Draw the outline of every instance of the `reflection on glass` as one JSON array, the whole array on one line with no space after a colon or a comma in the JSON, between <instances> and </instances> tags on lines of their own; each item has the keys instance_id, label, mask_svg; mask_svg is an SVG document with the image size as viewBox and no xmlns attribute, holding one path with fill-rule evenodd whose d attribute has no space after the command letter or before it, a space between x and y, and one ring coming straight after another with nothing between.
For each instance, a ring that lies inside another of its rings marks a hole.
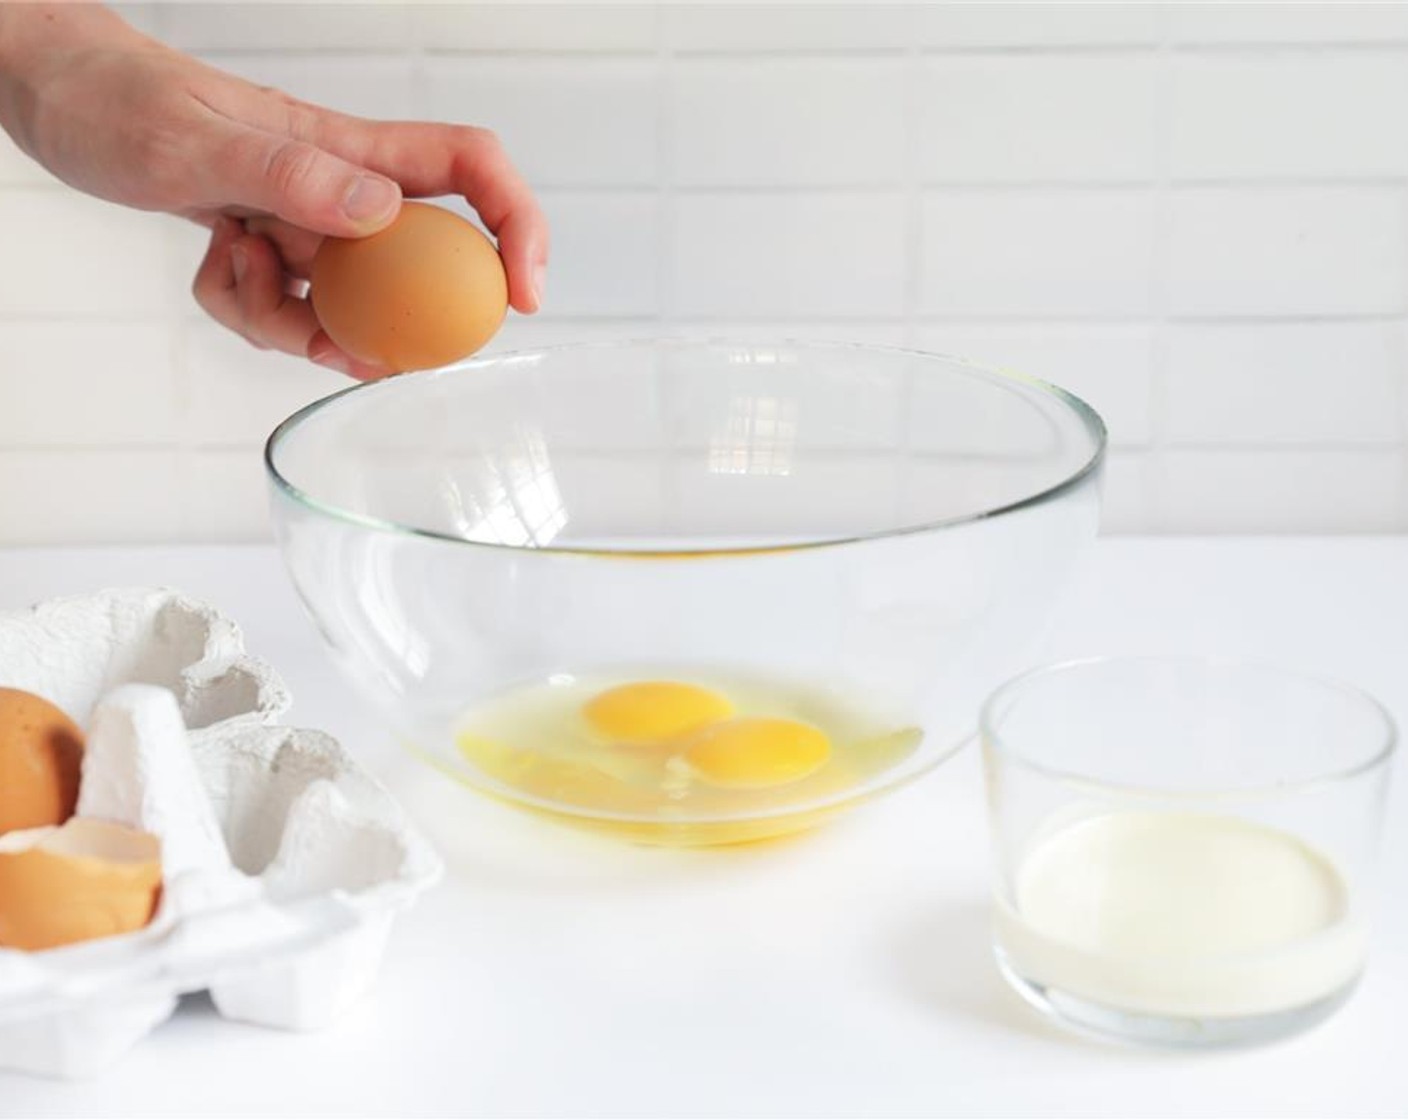
<instances>
[{"instance_id":1,"label":"reflection on glass","mask_svg":"<svg viewBox=\"0 0 1408 1120\"><path fill-rule=\"evenodd\" d=\"M734 397L730 402L728 418L722 431L711 438L709 451L708 470L711 474L766 475L786 476L791 474L797 438L797 404L795 398L763 397Z\"/></svg>"},{"instance_id":2,"label":"reflection on glass","mask_svg":"<svg viewBox=\"0 0 1408 1120\"><path fill-rule=\"evenodd\" d=\"M476 467L474 491L467 493L452 476L441 480L452 523L460 534L472 541L521 547L544 547L552 542L569 521L542 432L535 430L520 430L518 444L513 454L485 453Z\"/></svg>"}]
</instances>

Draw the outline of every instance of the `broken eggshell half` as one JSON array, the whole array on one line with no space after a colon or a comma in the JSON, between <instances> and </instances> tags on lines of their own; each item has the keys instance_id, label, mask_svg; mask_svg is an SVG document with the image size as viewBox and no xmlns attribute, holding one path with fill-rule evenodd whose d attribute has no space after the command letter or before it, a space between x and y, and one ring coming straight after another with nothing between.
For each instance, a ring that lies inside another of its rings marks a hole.
<instances>
[{"instance_id":1,"label":"broken eggshell half","mask_svg":"<svg viewBox=\"0 0 1408 1120\"><path fill-rule=\"evenodd\" d=\"M89 730L77 816L149 832L162 844L162 895L153 921L141 930L32 953L0 949L0 1067L63 1077L91 1076L114 1062L172 1012L181 993L208 990L222 1016L268 1026L308 1030L330 1022L372 986L394 916L440 876L441 862L383 787L358 767L336 741L320 732L273 725L290 703L288 691L270 666L245 654L239 628L208 605L167 590L121 590L45 603L28 611L0 614L0 682L50 698Z\"/></svg>"}]
</instances>

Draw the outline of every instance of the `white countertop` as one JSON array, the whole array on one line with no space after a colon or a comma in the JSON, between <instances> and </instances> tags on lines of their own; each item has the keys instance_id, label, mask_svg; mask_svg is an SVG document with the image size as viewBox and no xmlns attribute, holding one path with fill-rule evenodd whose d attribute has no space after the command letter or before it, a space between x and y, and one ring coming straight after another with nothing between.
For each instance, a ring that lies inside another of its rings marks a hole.
<instances>
[{"instance_id":1,"label":"white countertop","mask_svg":"<svg viewBox=\"0 0 1408 1120\"><path fill-rule=\"evenodd\" d=\"M1185 1057L1099 1046L1056 1033L1005 989L988 953L983 809L974 750L904 791L800 840L737 850L677 851L632 847L544 823L474 796L388 748L325 660L271 549L0 550L0 606L117 584L169 584L215 602L244 625L250 648L278 665L297 698L291 722L330 729L381 774L444 852L447 880L399 923L377 994L327 1033L291 1035L221 1021L203 996L192 997L112 1073L92 1083L66 1084L0 1074L0 1115L394 1114L503 1116L1382 1115L1408 1113L1408 780L1400 773L1390 801L1376 948L1364 986L1334 1019L1308 1035L1261 1050ZM1165 650L1244 652L1339 675L1367 687L1408 723L1408 538L1224 539L1104 540L1047 644L1045 656Z\"/></svg>"}]
</instances>

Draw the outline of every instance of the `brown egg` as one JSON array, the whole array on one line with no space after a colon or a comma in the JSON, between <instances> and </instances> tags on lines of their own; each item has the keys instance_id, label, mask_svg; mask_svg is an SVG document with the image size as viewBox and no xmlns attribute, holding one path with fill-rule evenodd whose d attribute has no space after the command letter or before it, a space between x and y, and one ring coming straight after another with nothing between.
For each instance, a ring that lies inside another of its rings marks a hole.
<instances>
[{"instance_id":1,"label":"brown egg","mask_svg":"<svg viewBox=\"0 0 1408 1120\"><path fill-rule=\"evenodd\" d=\"M150 921L156 909L161 885L160 843L155 836L106 822L74 817L62 826L23 830L0 837L0 946L24 950L38 950L140 929Z\"/></svg>"},{"instance_id":2,"label":"brown egg","mask_svg":"<svg viewBox=\"0 0 1408 1120\"><path fill-rule=\"evenodd\" d=\"M353 356L396 372L438 367L466 357L484 345L498 331L507 311L507 281L503 263L493 243L467 220L443 208L425 203L405 202L392 226L361 239L328 238L321 244L312 262L310 296L319 321L335 343Z\"/></svg>"},{"instance_id":3,"label":"brown egg","mask_svg":"<svg viewBox=\"0 0 1408 1120\"><path fill-rule=\"evenodd\" d=\"M61 824L74 814L78 796L84 744L83 732L65 713L42 697L18 689L0 688L0 835L11 830Z\"/></svg>"}]
</instances>

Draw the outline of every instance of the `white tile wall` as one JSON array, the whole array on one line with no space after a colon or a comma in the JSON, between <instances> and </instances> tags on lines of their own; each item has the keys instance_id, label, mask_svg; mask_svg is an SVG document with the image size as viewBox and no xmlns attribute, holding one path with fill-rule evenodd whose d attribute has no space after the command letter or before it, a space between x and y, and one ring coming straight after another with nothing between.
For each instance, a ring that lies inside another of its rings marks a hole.
<instances>
[{"instance_id":1,"label":"white tile wall","mask_svg":"<svg viewBox=\"0 0 1408 1120\"><path fill-rule=\"evenodd\" d=\"M929 182L993 182L1125 180L1150 181L1156 169L1155 96L1159 70L1152 55L1121 56L1102 53L1065 53L1054 56L998 54L952 55L927 59L922 63L916 142L920 175Z\"/></svg>"},{"instance_id":2,"label":"white tile wall","mask_svg":"<svg viewBox=\"0 0 1408 1120\"><path fill-rule=\"evenodd\" d=\"M415 42L426 50L596 53L601 52L652 52L656 49L659 14L650 4L591 3L579 0L573 3L522 4L432 3L409 5Z\"/></svg>"},{"instance_id":3,"label":"white tile wall","mask_svg":"<svg viewBox=\"0 0 1408 1120\"><path fill-rule=\"evenodd\" d=\"M1264 55L1239 51L1227 54L1182 56L1174 60L1170 77L1170 166L1174 175L1191 179L1223 179L1387 177L1408 175L1408 144L1386 143L1386 137L1408 131L1408 68L1399 52L1350 52L1322 55L1297 53Z\"/></svg>"},{"instance_id":4,"label":"white tile wall","mask_svg":"<svg viewBox=\"0 0 1408 1120\"><path fill-rule=\"evenodd\" d=\"M27 317L73 321L88 318L124 318L161 315L173 312L185 297L186 280L178 277L170 247L169 220L157 215L128 210L57 187L6 188L0 202L0 250L5 267L0 267L0 317ZM95 362L106 356L95 347L91 355Z\"/></svg>"},{"instance_id":5,"label":"white tile wall","mask_svg":"<svg viewBox=\"0 0 1408 1120\"><path fill-rule=\"evenodd\" d=\"M206 50L197 53L211 64L263 85L275 86L296 97L359 116L405 119L417 116L419 101L414 80L415 69L409 59L392 55L366 54L260 53Z\"/></svg>"},{"instance_id":6,"label":"white tile wall","mask_svg":"<svg viewBox=\"0 0 1408 1120\"><path fill-rule=\"evenodd\" d=\"M903 199L897 194L798 192L769 194L716 194L682 195L676 199L669 282L676 312L689 317L785 318L792 317L844 318L886 316L902 305L904 294L903 255L905 232Z\"/></svg>"},{"instance_id":7,"label":"white tile wall","mask_svg":"<svg viewBox=\"0 0 1408 1120\"><path fill-rule=\"evenodd\" d=\"M846 339L947 351L1051 379L1092 400L1111 426L1105 524L1114 531L1374 532L1408 527L1408 4L1346 3L577 3L150 3L119 6L142 28L231 71L352 113L468 121L498 130L553 220L553 259L543 316L510 319L491 349L657 334ZM204 319L187 294L205 235L171 218L125 211L75 195L0 137L0 543L262 538L268 532L258 447L277 419L343 382L296 359L253 350Z\"/></svg>"},{"instance_id":8,"label":"white tile wall","mask_svg":"<svg viewBox=\"0 0 1408 1120\"><path fill-rule=\"evenodd\" d=\"M1154 338L1152 329L1145 325L1005 324L928 325L920 329L915 342L923 349L959 356L985 364L1043 378L1076 393L1098 410L1109 428L1111 446L1124 449L1149 447L1153 437Z\"/></svg>"},{"instance_id":9,"label":"white tile wall","mask_svg":"<svg viewBox=\"0 0 1408 1120\"><path fill-rule=\"evenodd\" d=\"M671 148L675 183L681 187L816 186L869 186L895 183L902 173L906 124L895 108L902 103L903 70L888 59L811 58L799 60L764 57L732 59L710 57L680 59L673 69Z\"/></svg>"},{"instance_id":10,"label":"white tile wall","mask_svg":"<svg viewBox=\"0 0 1408 1120\"><path fill-rule=\"evenodd\" d=\"M1162 517L1176 525L1191 524L1206 532L1383 532L1401 529L1404 497L1402 455L1395 451L1312 450L1281 451L1257 450L1174 450L1165 455L1159 464L1158 481Z\"/></svg>"},{"instance_id":11,"label":"white tile wall","mask_svg":"<svg viewBox=\"0 0 1408 1120\"><path fill-rule=\"evenodd\" d=\"M1168 213L1168 308L1174 314L1212 316L1224 315L1309 316L1400 313L1408 299L1404 192L1400 186L1250 187L1238 188L1194 188L1173 191Z\"/></svg>"},{"instance_id":12,"label":"white tile wall","mask_svg":"<svg viewBox=\"0 0 1408 1120\"><path fill-rule=\"evenodd\" d=\"M918 13L918 37L925 46L941 48L980 47L984 48L1151 45L1157 41L1160 5L1141 3L1050 3L1043 0L1027 3L988 3L983 0L962 3L923 5Z\"/></svg>"},{"instance_id":13,"label":"white tile wall","mask_svg":"<svg viewBox=\"0 0 1408 1120\"><path fill-rule=\"evenodd\" d=\"M869 3L865 4L751 3L675 4L663 6L664 43L679 53L747 51L795 52L826 51L871 51L903 48L911 42L911 14L903 4Z\"/></svg>"},{"instance_id":14,"label":"white tile wall","mask_svg":"<svg viewBox=\"0 0 1408 1120\"><path fill-rule=\"evenodd\" d=\"M1115 317L1149 316L1153 311L1155 199L1148 189L1034 190L969 190L926 194L920 217L922 257L919 298L921 312L943 316Z\"/></svg>"},{"instance_id":15,"label":"white tile wall","mask_svg":"<svg viewBox=\"0 0 1408 1120\"><path fill-rule=\"evenodd\" d=\"M1397 375L1405 360L1403 327L1393 323L1283 323L1178 325L1168 335L1165 433L1172 444L1394 444L1401 438L1400 409L1401 385Z\"/></svg>"},{"instance_id":16,"label":"white tile wall","mask_svg":"<svg viewBox=\"0 0 1408 1120\"><path fill-rule=\"evenodd\" d=\"M0 375L9 390L0 395L0 447L7 450L177 444L182 432L177 358L169 329L161 322L71 322L0 319Z\"/></svg>"},{"instance_id":17,"label":"white tile wall","mask_svg":"<svg viewBox=\"0 0 1408 1120\"><path fill-rule=\"evenodd\" d=\"M1408 42L1408 7L1398 3L1332 1L1305 3L1238 2L1169 4L1164 13L1171 41L1181 44L1339 44Z\"/></svg>"},{"instance_id":18,"label":"white tile wall","mask_svg":"<svg viewBox=\"0 0 1408 1120\"><path fill-rule=\"evenodd\" d=\"M523 174L538 187L594 185L617 186L654 186L659 176L658 143L660 64L655 58L501 58L457 55L429 59L426 64L430 114L437 119L462 122L480 120L492 112L492 125Z\"/></svg>"}]
</instances>

